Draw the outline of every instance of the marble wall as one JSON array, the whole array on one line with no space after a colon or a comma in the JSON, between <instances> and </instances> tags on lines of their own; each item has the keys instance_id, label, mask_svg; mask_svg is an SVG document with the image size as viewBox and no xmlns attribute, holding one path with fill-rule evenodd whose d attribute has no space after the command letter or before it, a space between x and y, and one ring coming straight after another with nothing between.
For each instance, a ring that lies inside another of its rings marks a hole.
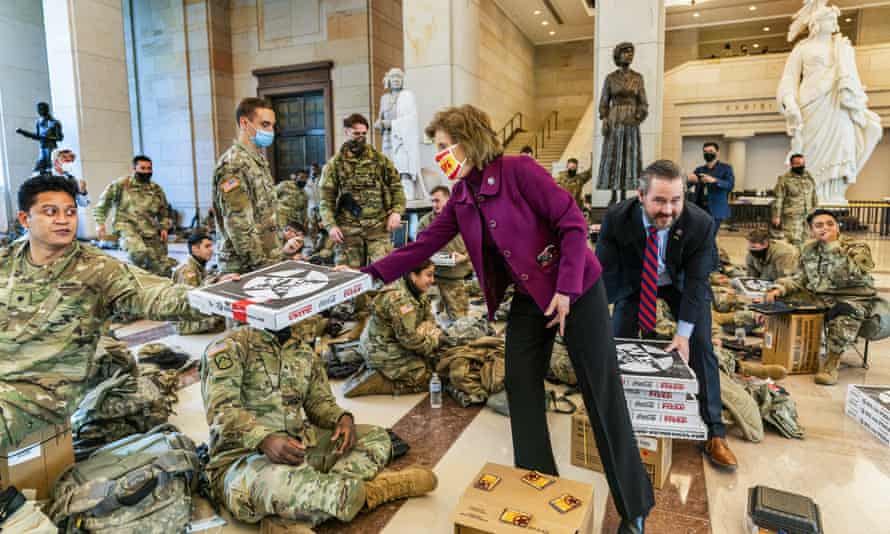
<instances>
[{"instance_id":1,"label":"marble wall","mask_svg":"<svg viewBox=\"0 0 890 534\"><path fill-rule=\"evenodd\" d=\"M42 100L51 103L50 85L47 64L47 54L42 5L36 1L24 2L0 2L0 26L3 30L0 34L0 196L0 231L5 231L9 220L14 217L18 208L16 194L21 183L30 176L34 164L37 158L38 144L15 133L17 127L33 131L36 117L35 103Z\"/></svg>"},{"instance_id":2,"label":"marble wall","mask_svg":"<svg viewBox=\"0 0 890 534\"><path fill-rule=\"evenodd\" d=\"M593 98L593 39L587 40L541 45L535 47L534 69L535 85L535 106L538 117L544 117L553 110L559 110L560 129L575 128Z\"/></svg>"}]
</instances>

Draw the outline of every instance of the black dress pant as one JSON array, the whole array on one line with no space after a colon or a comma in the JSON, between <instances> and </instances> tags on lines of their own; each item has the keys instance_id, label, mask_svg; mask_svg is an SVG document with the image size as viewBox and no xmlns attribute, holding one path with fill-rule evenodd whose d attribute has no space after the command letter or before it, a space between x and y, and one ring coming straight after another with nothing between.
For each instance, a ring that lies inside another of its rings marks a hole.
<instances>
[{"instance_id":1,"label":"black dress pant","mask_svg":"<svg viewBox=\"0 0 890 534\"><path fill-rule=\"evenodd\" d=\"M690 339L690 354L689 363L696 375L699 386L698 396L701 417L708 428L708 437L725 437L726 429L722 419L722 403L720 393L719 365L715 356L711 339L711 323L710 302L707 302L696 318L693 333ZM630 298L618 301L615 306L613 316L614 336L622 338L638 338L640 333L638 321L639 293ZM658 287L658 296L667 302L675 319L679 315L679 308L682 294L672 285Z\"/></svg>"},{"instance_id":2,"label":"black dress pant","mask_svg":"<svg viewBox=\"0 0 890 534\"><path fill-rule=\"evenodd\" d=\"M621 516L630 519L646 516L655 503L652 487L641 461L637 443L632 427L618 370L616 353L610 325L606 295L602 281L598 282L573 304L566 319L565 338L568 353L574 368L614 502ZM505 386L508 395L515 463L517 467L554 475L558 474L551 446L546 416L544 379L549 367L556 328L545 328L549 321L530 296L517 292L513 299L507 322L506 339L506 369Z\"/></svg>"}]
</instances>

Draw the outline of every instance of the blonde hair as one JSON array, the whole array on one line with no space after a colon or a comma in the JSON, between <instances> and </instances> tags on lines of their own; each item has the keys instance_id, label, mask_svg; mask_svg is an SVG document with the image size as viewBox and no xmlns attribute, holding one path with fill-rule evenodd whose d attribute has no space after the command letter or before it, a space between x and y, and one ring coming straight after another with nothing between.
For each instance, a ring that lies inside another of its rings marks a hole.
<instances>
[{"instance_id":1,"label":"blonde hair","mask_svg":"<svg viewBox=\"0 0 890 534\"><path fill-rule=\"evenodd\" d=\"M425 129L425 133L430 139L435 136L436 131L441 130L450 136L455 144L461 144L469 163L481 171L492 161L503 154L503 148L496 132L492 129L489 117L485 112L471 105L464 105L457 107L450 107L436 113L429 124Z\"/></svg>"}]
</instances>

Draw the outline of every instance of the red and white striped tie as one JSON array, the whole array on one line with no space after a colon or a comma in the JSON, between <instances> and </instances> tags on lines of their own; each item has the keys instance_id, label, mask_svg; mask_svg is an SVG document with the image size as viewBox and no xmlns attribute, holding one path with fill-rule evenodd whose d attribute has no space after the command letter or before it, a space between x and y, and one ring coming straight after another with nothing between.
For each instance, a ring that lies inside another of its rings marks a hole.
<instances>
[{"instance_id":1,"label":"red and white striped tie","mask_svg":"<svg viewBox=\"0 0 890 534\"><path fill-rule=\"evenodd\" d=\"M644 256L642 274L642 279L638 317L639 328L644 332L652 331L655 327L656 321L656 310L658 267L658 241L657 230L656 226L649 226L648 235Z\"/></svg>"}]
</instances>

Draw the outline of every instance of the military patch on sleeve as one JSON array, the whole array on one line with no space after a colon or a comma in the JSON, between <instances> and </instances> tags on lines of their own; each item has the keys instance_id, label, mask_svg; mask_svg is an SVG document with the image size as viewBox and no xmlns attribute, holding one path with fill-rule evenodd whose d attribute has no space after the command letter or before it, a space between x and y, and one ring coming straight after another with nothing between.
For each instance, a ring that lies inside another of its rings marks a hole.
<instances>
[{"instance_id":1,"label":"military patch on sleeve","mask_svg":"<svg viewBox=\"0 0 890 534\"><path fill-rule=\"evenodd\" d=\"M227 370L233 366L233 362L231 358L226 354L220 354L214 357L214 362L217 368L221 370Z\"/></svg>"},{"instance_id":2,"label":"military patch on sleeve","mask_svg":"<svg viewBox=\"0 0 890 534\"><path fill-rule=\"evenodd\" d=\"M240 181L237 177L232 177L222 183L221 187L224 193L228 193L240 186Z\"/></svg>"},{"instance_id":3,"label":"military patch on sleeve","mask_svg":"<svg viewBox=\"0 0 890 534\"><path fill-rule=\"evenodd\" d=\"M410 304L405 304L401 306L399 310L402 315L404 315L414 311L414 307L413 305L409 303Z\"/></svg>"},{"instance_id":4,"label":"military patch on sleeve","mask_svg":"<svg viewBox=\"0 0 890 534\"><path fill-rule=\"evenodd\" d=\"M191 271L186 271L184 274L186 278L191 278L189 279L195 278L196 275L197 274Z\"/></svg>"},{"instance_id":5,"label":"military patch on sleeve","mask_svg":"<svg viewBox=\"0 0 890 534\"><path fill-rule=\"evenodd\" d=\"M216 342L209 346L207 350L207 357L211 358L222 352L228 348L229 346L228 340L224 339Z\"/></svg>"}]
</instances>

